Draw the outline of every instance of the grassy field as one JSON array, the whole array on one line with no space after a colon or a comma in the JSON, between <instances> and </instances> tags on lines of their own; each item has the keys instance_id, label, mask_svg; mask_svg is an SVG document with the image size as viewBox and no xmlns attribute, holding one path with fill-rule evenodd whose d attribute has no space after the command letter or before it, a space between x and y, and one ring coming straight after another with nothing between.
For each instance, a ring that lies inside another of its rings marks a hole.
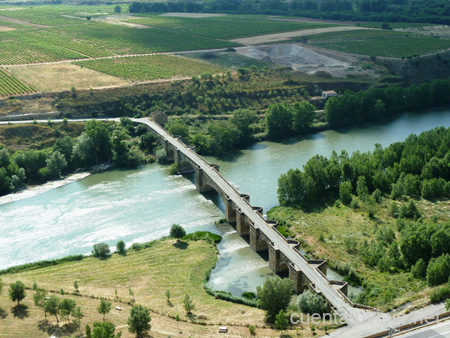
<instances>
[{"instance_id":1,"label":"grassy field","mask_svg":"<svg viewBox=\"0 0 450 338\"><path fill-rule=\"evenodd\" d=\"M398 272L383 272L365 265L359 255L349 249L352 242L357 247L365 241L376 240L385 229L393 229L398 242L400 237L397 227L396 219L391 216L388 210L391 199L384 199L377 207L375 216L371 219L368 215L368 207L360 201L360 208L354 209L343 205L327 207L321 212L308 213L290 208L276 207L269 212L269 217L285 222L290 232L300 240L304 249L313 256L327 259L330 265L352 266L362 278L365 283L371 286L370 305L378 307L383 310L388 310L410 301L418 301L425 302L429 300L428 296L432 289L428 287L425 281L412 278L411 273L402 271ZM425 200L415 201L425 221L434 216L440 222L448 220L447 210L450 206L450 201L445 201L433 203Z\"/></svg>"},{"instance_id":2,"label":"grassy field","mask_svg":"<svg viewBox=\"0 0 450 338\"><path fill-rule=\"evenodd\" d=\"M427 37L421 37L410 33L384 30L362 30L358 31L338 32L308 36L308 40L315 46L328 49L355 54L400 58L404 58L438 52L450 48L450 40Z\"/></svg>"},{"instance_id":3,"label":"grassy field","mask_svg":"<svg viewBox=\"0 0 450 338\"><path fill-rule=\"evenodd\" d=\"M0 68L0 97L7 96L12 96L20 94L26 94L35 92L34 88L24 83L15 77L4 70Z\"/></svg>"},{"instance_id":4,"label":"grassy field","mask_svg":"<svg viewBox=\"0 0 450 338\"><path fill-rule=\"evenodd\" d=\"M105 297L113 301L113 308L110 314L106 315L106 319L114 323L124 331L124 337L134 337L127 332L126 319L129 314L130 307L127 303L132 303L134 298L136 303L148 307L152 312L152 337L176 336L180 331L195 337L220 336L217 331L220 322L230 327L228 333L240 336L249 336L247 323L264 327L263 319L264 315L261 310L216 299L206 293L203 287L205 275L215 264L217 257L217 247L204 241L190 241L178 243L173 240L158 241L153 247L139 251L129 251L126 256L114 255L106 260L88 258L81 261L9 275L1 276L6 285L20 279L28 288L35 282L42 288L59 293L62 288L67 294L75 291L73 286L75 279L79 285L80 296L67 296L75 299L85 313L82 326L102 318L96 311L99 301L96 297ZM0 305L3 309L1 337L45 337L55 329L55 318L49 318L45 326L43 311L34 306L31 300L32 291L28 289L28 295L24 303L27 308L17 309L5 294L0 296ZM187 292L193 298L195 309L192 316L187 317L182 304L182 300ZM258 337L272 337L277 335L276 331L266 328L258 328L256 332ZM302 328L302 337L309 337L313 334L308 328ZM168 289L171 293L171 302L167 302L165 294ZM192 324L185 321L205 322L207 325ZM121 306L123 311L114 310L114 306ZM180 322L173 319L176 315L180 316ZM129 292L130 287L134 293L134 297ZM229 326L235 322L238 326Z\"/></svg>"},{"instance_id":5,"label":"grassy field","mask_svg":"<svg viewBox=\"0 0 450 338\"><path fill-rule=\"evenodd\" d=\"M7 68L11 73L25 81L41 92L53 92L69 90L73 87L77 89L84 89L126 85L130 83L125 80L103 73L92 70L88 68L83 68L77 65L66 63L42 65L28 65L12 66Z\"/></svg>"},{"instance_id":6,"label":"grassy field","mask_svg":"<svg viewBox=\"0 0 450 338\"><path fill-rule=\"evenodd\" d=\"M106 59L77 62L78 66L84 67L132 81L140 81L162 79L167 79L175 77L188 77L197 76L206 73L215 74L225 72L225 69L203 62L193 60L179 56L159 55L153 55L149 56L141 56L125 58Z\"/></svg>"},{"instance_id":7,"label":"grassy field","mask_svg":"<svg viewBox=\"0 0 450 338\"><path fill-rule=\"evenodd\" d=\"M398 22L389 22L388 25L393 29L398 29L414 27L422 27L433 26L433 24L427 23L418 23ZM383 24L382 22L365 22L360 24L361 27L376 28L377 28L381 29Z\"/></svg>"},{"instance_id":8,"label":"grassy field","mask_svg":"<svg viewBox=\"0 0 450 338\"><path fill-rule=\"evenodd\" d=\"M251 58L232 52L224 52L208 53L200 52L198 53L190 53L184 54L184 56L190 58L203 61L222 67L231 69L246 68L250 68L251 66L255 66L259 68L269 67L273 66L272 64L259 60Z\"/></svg>"},{"instance_id":9,"label":"grassy field","mask_svg":"<svg viewBox=\"0 0 450 338\"><path fill-rule=\"evenodd\" d=\"M174 31L181 31L210 38L225 39L231 39L275 33L307 29L322 28L336 26L331 24L301 23L295 22L269 21L265 17L239 16L228 16L209 18L189 18L158 16L145 16L147 17L127 20L127 22L167 29Z\"/></svg>"}]
</instances>

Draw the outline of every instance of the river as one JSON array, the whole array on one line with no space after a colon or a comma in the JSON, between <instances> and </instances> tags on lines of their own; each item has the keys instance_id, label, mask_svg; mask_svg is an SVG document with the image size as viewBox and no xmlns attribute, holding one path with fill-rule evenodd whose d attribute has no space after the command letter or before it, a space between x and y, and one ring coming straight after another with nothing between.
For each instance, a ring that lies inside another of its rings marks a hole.
<instances>
[{"instance_id":1,"label":"river","mask_svg":"<svg viewBox=\"0 0 450 338\"><path fill-rule=\"evenodd\" d=\"M27 199L0 206L0 269L37 260L51 259L72 254L88 254L95 243L105 242L114 247L118 240L124 240L128 246L135 242L145 242L168 235L170 227L174 222L183 225L187 231L206 230L221 234L224 239L219 245L220 257L208 283L210 287L239 295L244 291L254 291L271 272L266 261L250 249L248 243L239 236L233 228L227 225L214 225L223 216L223 205L216 194L205 195L198 194L192 181L194 176L169 176L168 167L152 163L133 170L113 170L93 175L81 180ZM261 142L225 158L207 157L208 161L220 164L221 173L244 193L250 194L252 204L263 207L266 211L277 204L276 191L278 177L292 167L300 168L315 154L329 156L333 150L340 152L343 148L348 152L373 150L376 143L386 146L394 142L402 141L411 133L418 133L439 126L450 127L450 109L431 111L427 114L410 113L395 117L376 124L364 124L343 129L326 131L304 137L292 138L279 143Z\"/></svg>"}]
</instances>

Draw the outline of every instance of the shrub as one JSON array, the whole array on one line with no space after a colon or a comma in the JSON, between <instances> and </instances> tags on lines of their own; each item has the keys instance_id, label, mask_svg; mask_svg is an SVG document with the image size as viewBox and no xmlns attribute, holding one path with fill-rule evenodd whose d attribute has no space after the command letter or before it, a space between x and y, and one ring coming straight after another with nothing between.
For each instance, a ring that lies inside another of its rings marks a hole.
<instances>
[{"instance_id":1,"label":"shrub","mask_svg":"<svg viewBox=\"0 0 450 338\"><path fill-rule=\"evenodd\" d=\"M433 291L430 295L430 301L433 303L437 303L449 298L450 298L450 286L444 286Z\"/></svg>"},{"instance_id":2,"label":"shrub","mask_svg":"<svg viewBox=\"0 0 450 338\"><path fill-rule=\"evenodd\" d=\"M431 258L431 259L428 265L427 270L426 278L429 285L439 285L447 282L449 278L450 274L450 254L445 254L435 258Z\"/></svg>"},{"instance_id":3,"label":"shrub","mask_svg":"<svg viewBox=\"0 0 450 338\"><path fill-rule=\"evenodd\" d=\"M105 258L109 257L110 253L110 249L108 244L104 243L99 243L95 244L92 251L92 255L95 257L100 258Z\"/></svg>"},{"instance_id":4,"label":"shrub","mask_svg":"<svg viewBox=\"0 0 450 338\"><path fill-rule=\"evenodd\" d=\"M329 306L326 300L322 296L315 294L308 290L306 290L298 297L297 304L299 308L303 313L316 314L316 313L320 314L329 313Z\"/></svg>"},{"instance_id":5,"label":"shrub","mask_svg":"<svg viewBox=\"0 0 450 338\"><path fill-rule=\"evenodd\" d=\"M179 167L177 163L174 163L170 165L169 170L169 174L171 175L175 175L179 173Z\"/></svg>"}]
</instances>

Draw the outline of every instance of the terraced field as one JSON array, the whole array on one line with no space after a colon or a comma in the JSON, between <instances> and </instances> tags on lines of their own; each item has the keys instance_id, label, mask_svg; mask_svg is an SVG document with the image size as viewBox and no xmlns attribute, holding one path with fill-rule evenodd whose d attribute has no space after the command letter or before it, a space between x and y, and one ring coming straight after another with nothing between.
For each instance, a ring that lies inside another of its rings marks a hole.
<instances>
[{"instance_id":1,"label":"terraced field","mask_svg":"<svg viewBox=\"0 0 450 338\"><path fill-rule=\"evenodd\" d=\"M25 84L15 77L8 73L2 69L0 69L0 97L17 95L18 94L25 94L35 92L34 88Z\"/></svg>"},{"instance_id":2,"label":"terraced field","mask_svg":"<svg viewBox=\"0 0 450 338\"><path fill-rule=\"evenodd\" d=\"M174 77L194 76L206 73L212 74L225 72L225 69L204 62L193 60L178 56L158 55L142 56L123 58L107 59L93 60L77 62L77 65L95 70L125 79L133 81L140 81L162 79L168 79Z\"/></svg>"}]
</instances>

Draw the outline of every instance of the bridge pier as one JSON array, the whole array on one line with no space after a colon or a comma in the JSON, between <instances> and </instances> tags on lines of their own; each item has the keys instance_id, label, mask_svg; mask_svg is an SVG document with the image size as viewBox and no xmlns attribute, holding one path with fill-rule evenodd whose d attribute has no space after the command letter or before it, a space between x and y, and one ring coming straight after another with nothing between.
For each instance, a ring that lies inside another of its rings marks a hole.
<instances>
[{"instance_id":1,"label":"bridge pier","mask_svg":"<svg viewBox=\"0 0 450 338\"><path fill-rule=\"evenodd\" d=\"M308 286L309 282L306 277L300 269L292 263L290 263L288 269L289 267L289 279L291 279L294 283L294 289L297 294L301 294L304 290L308 289Z\"/></svg>"},{"instance_id":2,"label":"bridge pier","mask_svg":"<svg viewBox=\"0 0 450 338\"><path fill-rule=\"evenodd\" d=\"M237 210L236 215L236 229L238 233L242 236L243 235L249 235L250 231L250 226L247 218L245 214L241 210Z\"/></svg>"},{"instance_id":3,"label":"bridge pier","mask_svg":"<svg viewBox=\"0 0 450 338\"><path fill-rule=\"evenodd\" d=\"M286 264L282 260L283 257L281 252L273 243L269 243L269 266L273 272L278 273L288 270L288 268Z\"/></svg>"},{"instance_id":4,"label":"bridge pier","mask_svg":"<svg viewBox=\"0 0 450 338\"><path fill-rule=\"evenodd\" d=\"M260 229L251 224L250 227L250 246L255 252L262 251L268 250L268 246L267 241L262 237L264 236Z\"/></svg>"},{"instance_id":5,"label":"bridge pier","mask_svg":"<svg viewBox=\"0 0 450 338\"><path fill-rule=\"evenodd\" d=\"M209 185L205 184L205 182L204 182L207 177L204 173L203 169L197 167L193 170L195 170L196 178L196 188L200 193L212 191L215 191L214 188Z\"/></svg>"},{"instance_id":6,"label":"bridge pier","mask_svg":"<svg viewBox=\"0 0 450 338\"><path fill-rule=\"evenodd\" d=\"M232 200L227 196L226 195L225 202L225 216L227 220L228 223L236 223L237 215L236 216L237 213L234 207L234 204Z\"/></svg>"}]
</instances>

